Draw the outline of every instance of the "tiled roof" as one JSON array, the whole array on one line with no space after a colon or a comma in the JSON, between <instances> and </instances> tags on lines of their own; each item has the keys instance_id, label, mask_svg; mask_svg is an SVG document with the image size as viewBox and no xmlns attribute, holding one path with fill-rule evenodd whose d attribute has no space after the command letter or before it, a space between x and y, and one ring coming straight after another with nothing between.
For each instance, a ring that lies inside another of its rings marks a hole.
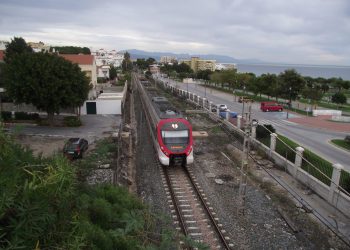
<instances>
[{"instance_id":1,"label":"tiled roof","mask_svg":"<svg viewBox=\"0 0 350 250\"><path fill-rule=\"evenodd\" d=\"M0 61L3 61L4 59L4 51L2 50L0 50Z\"/></svg>"},{"instance_id":2,"label":"tiled roof","mask_svg":"<svg viewBox=\"0 0 350 250\"><path fill-rule=\"evenodd\" d=\"M92 65L94 60L94 56L93 55L75 54L58 54L63 57L67 60L73 62L71 63L76 63L80 65Z\"/></svg>"}]
</instances>

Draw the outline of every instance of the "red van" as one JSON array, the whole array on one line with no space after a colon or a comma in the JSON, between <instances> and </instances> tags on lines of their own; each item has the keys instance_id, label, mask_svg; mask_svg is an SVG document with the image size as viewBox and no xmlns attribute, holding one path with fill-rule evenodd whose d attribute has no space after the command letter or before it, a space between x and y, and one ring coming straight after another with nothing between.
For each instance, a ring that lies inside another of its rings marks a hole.
<instances>
[{"instance_id":1,"label":"red van","mask_svg":"<svg viewBox=\"0 0 350 250\"><path fill-rule=\"evenodd\" d=\"M271 101L267 101L269 102L261 102L261 106L260 107L261 111L266 112L275 111L279 111L279 112L283 111L283 107L282 105L277 103L278 102Z\"/></svg>"}]
</instances>

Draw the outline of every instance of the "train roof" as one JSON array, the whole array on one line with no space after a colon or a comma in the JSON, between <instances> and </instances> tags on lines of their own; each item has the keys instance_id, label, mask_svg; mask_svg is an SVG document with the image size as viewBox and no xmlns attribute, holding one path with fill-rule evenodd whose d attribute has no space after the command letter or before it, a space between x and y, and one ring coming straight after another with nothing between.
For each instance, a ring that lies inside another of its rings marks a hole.
<instances>
[{"instance_id":1,"label":"train roof","mask_svg":"<svg viewBox=\"0 0 350 250\"><path fill-rule=\"evenodd\" d=\"M152 99L152 105L154 106L157 113L160 119L173 118L179 118L183 117L179 111L168 101L166 97L160 96L153 96Z\"/></svg>"}]
</instances>

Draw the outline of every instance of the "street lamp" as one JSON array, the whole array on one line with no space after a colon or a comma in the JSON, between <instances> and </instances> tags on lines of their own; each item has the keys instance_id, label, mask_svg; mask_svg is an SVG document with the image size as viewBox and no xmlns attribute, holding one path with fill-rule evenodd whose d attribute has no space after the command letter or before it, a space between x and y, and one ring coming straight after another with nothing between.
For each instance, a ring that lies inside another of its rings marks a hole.
<instances>
[{"instance_id":1,"label":"street lamp","mask_svg":"<svg viewBox=\"0 0 350 250\"><path fill-rule=\"evenodd\" d=\"M287 110L287 114L286 119L290 118L289 117L289 110L291 107L291 92L292 88L290 87L289 87L289 101Z\"/></svg>"},{"instance_id":2,"label":"street lamp","mask_svg":"<svg viewBox=\"0 0 350 250\"><path fill-rule=\"evenodd\" d=\"M5 90L4 88L0 88L0 124L2 121L2 105L1 94L6 91Z\"/></svg>"}]
</instances>

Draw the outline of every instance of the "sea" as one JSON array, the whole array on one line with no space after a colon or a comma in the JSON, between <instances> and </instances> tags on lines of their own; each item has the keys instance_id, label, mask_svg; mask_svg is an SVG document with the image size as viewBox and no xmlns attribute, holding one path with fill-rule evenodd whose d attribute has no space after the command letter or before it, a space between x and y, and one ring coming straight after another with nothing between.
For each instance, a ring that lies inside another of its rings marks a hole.
<instances>
[{"instance_id":1,"label":"sea","mask_svg":"<svg viewBox=\"0 0 350 250\"><path fill-rule=\"evenodd\" d=\"M350 80L350 66L334 66L312 65L303 65L281 64L244 64L236 63L237 71L240 73L244 73L248 72L253 73L257 76L268 73L277 75L282 72L288 69L295 69L300 75L305 76L309 76L315 78L319 77L326 78L333 78L331 77L341 78L344 80Z\"/></svg>"}]
</instances>

